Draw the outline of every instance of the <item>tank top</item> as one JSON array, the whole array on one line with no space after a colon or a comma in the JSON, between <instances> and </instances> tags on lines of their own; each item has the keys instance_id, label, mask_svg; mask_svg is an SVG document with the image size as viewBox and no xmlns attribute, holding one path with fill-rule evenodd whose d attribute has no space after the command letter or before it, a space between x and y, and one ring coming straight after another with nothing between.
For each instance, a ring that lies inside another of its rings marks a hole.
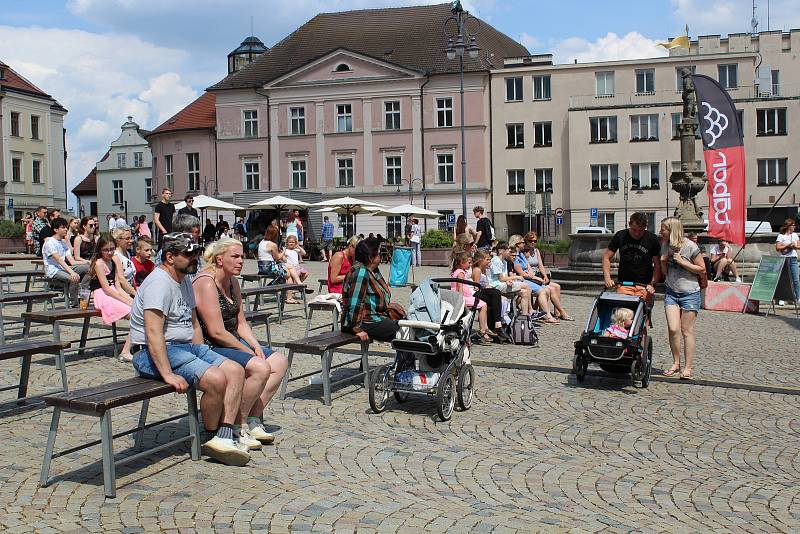
<instances>
[{"instance_id":1,"label":"tank top","mask_svg":"<svg viewBox=\"0 0 800 534\"><path fill-rule=\"evenodd\" d=\"M78 236L77 240L80 239L80 244L79 248L80 254L82 259L86 260L90 260L94 254L96 243L93 238L89 240L91 241L86 241L83 236Z\"/></svg>"},{"instance_id":2,"label":"tank top","mask_svg":"<svg viewBox=\"0 0 800 534\"><path fill-rule=\"evenodd\" d=\"M203 277L210 277L214 283L218 296L218 302L225 330L238 337L237 331L238 321L238 316L240 309L240 303L236 300L230 301L226 296L221 289L217 286L216 281L210 273L202 273L195 276L195 281ZM198 314L198 318L204 337L209 344L213 345L212 341L208 333L207 327L200 314ZM232 297L234 297L233 286L233 281L231 278L229 287L229 291Z\"/></svg>"},{"instance_id":3,"label":"tank top","mask_svg":"<svg viewBox=\"0 0 800 534\"><path fill-rule=\"evenodd\" d=\"M104 262L106 273L106 279L109 286L115 286L115 281L116 265L112 260L110 270L108 264ZM100 283L98 277L91 277L89 287L90 291L94 291L102 287Z\"/></svg>"},{"instance_id":4,"label":"tank top","mask_svg":"<svg viewBox=\"0 0 800 534\"><path fill-rule=\"evenodd\" d=\"M336 293L341 294L343 289L343 281L335 285L332 281L333 277L331 273L331 264L329 261L328 270L328 293ZM342 265L339 273L338 274L339 276L344 275L349 271L352 265L346 254L342 253L343 257Z\"/></svg>"},{"instance_id":5,"label":"tank top","mask_svg":"<svg viewBox=\"0 0 800 534\"><path fill-rule=\"evenodd\" d=\"M135 266L129 256L118 249L115 251L115 255L120 259L123 269L123 275L129 283L133 284L133 279L135 275L136 271Z\"/></svg>"}]
</instances>

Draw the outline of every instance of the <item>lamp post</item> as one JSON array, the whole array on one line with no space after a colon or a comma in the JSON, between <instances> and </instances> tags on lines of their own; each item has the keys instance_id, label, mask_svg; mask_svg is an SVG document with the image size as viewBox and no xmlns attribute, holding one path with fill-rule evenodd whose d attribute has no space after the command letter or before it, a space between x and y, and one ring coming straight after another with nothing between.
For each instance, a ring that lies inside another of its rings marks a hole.
<instances>
[{"instance_id":1,"label":"lamp post","mask_svg":"<svg viewBox=\"0 0 800 534\"><path fill-rule=\"evenodd\" d=\"M202 180L204 195L208 196L208 184L213 181L214 185L214 195L213 193L214 198L218 198L219 196L218 184L216 178L212 178L210 179L205 176L203 182Z\"/></svg>"},{"instance_id":2,"label":"lamp post","mask_svg":"<svg viewBox=\"0 0 800 534\"><path fill-rule=\"evenodd\" d=\"M403 182L408 184L409 204L413 205L413 184L418 183L422 186L424 186L423 180L420 178L414 178L410 177L407 179L401 179L397 186L397 191L398 195L401 191L400 186Z\"/></svg>"},{"instance_id":3,"label":"lamp post","mask_svg":"<svg viewBox=\"0 0 800 534\"><path fill-rule=\"evenodd\" d=\"M617 177L618 183L620 180L623 184L624 213L625 225L627 229L628 223L628 211L629 189L629 185L633 179L633 177L628 178L627 172L625 172L624 177ZM614 196L616 193L614 189L609 190L609 196ZM637 186L636 194L643 194L642 190Z\"/></svg>"},{"instance_id":4,"label":"lamp post","mask_svg":"<svg viewBox=\"0 0 800 534\"><path fill-rule=\"evenodd\" d=\"M464 56L465 50L471 59L477 59L479 51L475 37L480 26L480 21L464 10L459 0L455 0L451 11L453 15L446 20L444 26L445 35L449 38L446 51L448 60L452 60L458 57L459 63L460 85L460 117L461 153L461 181L462 215L467 216L466 187L466 161L464 115ZM457 33L454 37L447 34L447 23L454 20L457 27ZM475 21L478 25L470 37L466 32L466 22Z\"/></svg>"}]
</instances>

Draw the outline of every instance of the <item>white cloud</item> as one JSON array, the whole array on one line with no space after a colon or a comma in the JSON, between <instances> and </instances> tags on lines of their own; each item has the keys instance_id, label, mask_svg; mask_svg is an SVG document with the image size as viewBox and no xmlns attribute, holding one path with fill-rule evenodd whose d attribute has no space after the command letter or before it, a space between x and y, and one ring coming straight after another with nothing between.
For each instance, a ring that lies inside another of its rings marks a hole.
<instances>
[{"instance_id":1,"label":"white cloud","mask_svg":"<svg viewBox=\"0 0 800 534\"><path fill-rule=\"evenodd\" d=\"M682 30L684 24L688 24L691 36L710 34L725 34L751 31L752 3L741 0L671 0L673 7L673 15ZM769 22L767 15L767 2L761 1L757 2L756 18L759 22L758 31L785 29L800 27L800 0L769 0Z\"/></svg>"},{"instance_id":2,"label":"white cloud","mask_svg":"<svg viewBox=\"0 0 800 534\"><path fill-rule=\"evenodd\" d=\"M630 32L621 37L610 31L608 34L593 41L577 37L572 37L559 41L553 46L554 62L559 63L569 63L576 59L581 63L603 61L632 59L663 56L667 55L666 49L656 46L659 40L651 39L637 32Z\"/></svg>"},{"instance_id":3,"label":"white cloud","mask_svg":"<svg viewBox=\"0 0 800 534\"><path fill-rule=\"evenodd\" d=\"M139 100L150 105L150 110L156 110L158 114L155 122L159 124L171 117L178 110L198 97L198 93L190 87L182 84L180 75L172 72L150 79L148 88L137 95Z\"/></svg>"},{"instance_id":4,"label":"white cloud","mask_svg":"<svg viewBox=\"0 0 800 534\"><path fill-rule=\"evenodd\" d=\"M525 32L523 32L520 36L519 42L529 50L533 54L537 53L537 49L541 48L542 42L537 38Z\"/></svg>"}]
</instances>

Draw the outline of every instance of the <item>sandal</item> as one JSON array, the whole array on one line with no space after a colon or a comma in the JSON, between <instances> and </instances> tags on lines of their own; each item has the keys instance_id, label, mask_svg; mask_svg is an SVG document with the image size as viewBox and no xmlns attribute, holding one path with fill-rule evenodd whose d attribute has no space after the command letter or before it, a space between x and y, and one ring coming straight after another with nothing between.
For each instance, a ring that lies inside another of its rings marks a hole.
<instances>
[{"instance_id":1,"label":"sandal","mask_svg":"<svg viewBox=\"0 0 800 534\"><path fill-rule=\"evenodd\" d=\"M292 299L286 299L284 302L287 304L299 304L300 302L296 300Z\"/></svg>"},{"instance_id":2,"label":"sandal","mask_svg":"<svg viewBox=\"0 0 800 534\"><path fill-rule=\"evenodd\" d=\"M684 373L681 374L680 377L681 380L693 380L693 377L691 371L690 372Z\"/></svg>"},{"instance_id":3,"label":"sandal","mask_svg":"<svg viewBox=\"0 0 800 534\"><path fill-rule=\"evenodd\" d=\"M681 371L680 367L676 368L672 368L668 370L663 372L663 376L669 377L673 376Z\"/></svg>"},{"instance_id":4,"label":"sandal","mask_svg":"<svg viewBox=\"0 0 800 534\"><path fill-rule=\"evenodd\" d=\"M542 321L545 324L552 324L556 325L560 324L560 321L554 318L550 318L552 319L546 319Z\"/></svg>"}]
</instances>

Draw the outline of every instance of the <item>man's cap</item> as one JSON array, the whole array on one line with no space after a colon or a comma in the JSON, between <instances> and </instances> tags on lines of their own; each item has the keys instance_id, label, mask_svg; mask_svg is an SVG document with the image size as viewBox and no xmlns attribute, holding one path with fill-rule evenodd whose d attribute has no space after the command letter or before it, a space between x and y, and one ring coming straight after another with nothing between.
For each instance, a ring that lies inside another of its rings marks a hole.
<instances>
[{"instance_id":1,"label":"man's cap","mask_svg":"<svg viewBox=\"0 0 800 534\"><path fill-rule=\"evenodd\" d=\"M173 232L163 235L162 253L170 252L174 254L178 254L186 252L193 253L202 253L203 247L194 241L194 235L184 232Z\"/></svg>"}]
</instances>

